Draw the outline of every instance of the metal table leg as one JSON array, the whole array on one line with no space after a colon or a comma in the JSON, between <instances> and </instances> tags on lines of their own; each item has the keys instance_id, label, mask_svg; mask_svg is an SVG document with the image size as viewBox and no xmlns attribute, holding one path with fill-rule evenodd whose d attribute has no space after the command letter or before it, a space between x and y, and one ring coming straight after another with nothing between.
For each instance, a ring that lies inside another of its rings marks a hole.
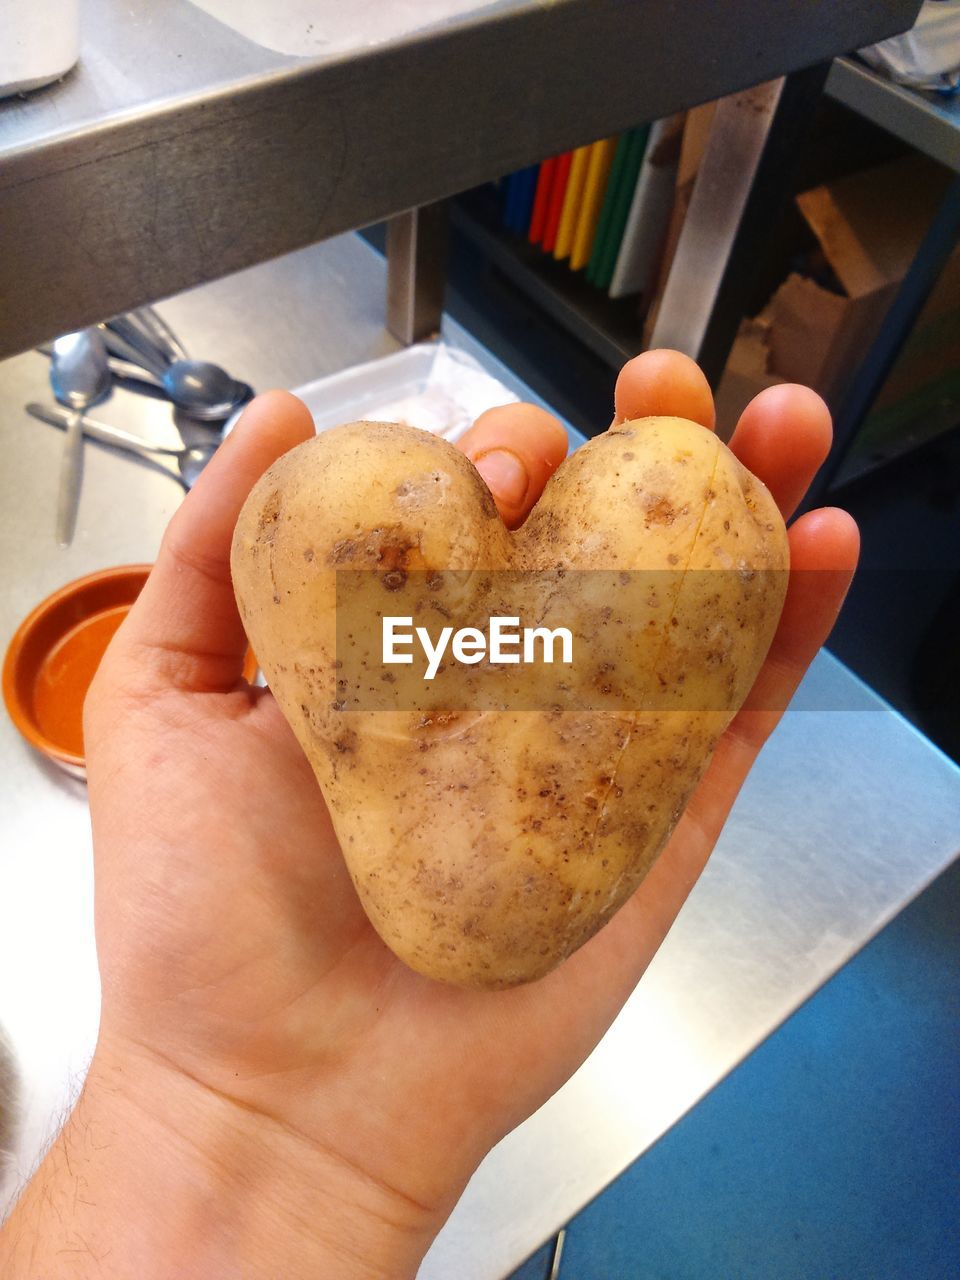
<instances>
[{"instance_id":1,"label":"metal table leg","mask_svg":"<svg viewBox=\"0 0 960 1280\"><path fill-rule=\"evenodd\" d=\"M410 210L394 217L388 222L386 239L387 279L386 324L391 333L402 342L408 345L437 331L440 326L446 277L447 213L445 202L440 202Z\"/></svg>"},{"instance_id":2,"label":"metal table leg","mask_svg":"<svg viewBox=\"0 0 960 1280\"><path fill-rule=\"evenodd\" d=\"M753 269L767 230L787 195L794 159L823 88L829 64L821 64L719 101L651 339L651 347L673 347L696 358L714 387L719 382L740 322L753 277Z\"/></svg>"}]
</instances>

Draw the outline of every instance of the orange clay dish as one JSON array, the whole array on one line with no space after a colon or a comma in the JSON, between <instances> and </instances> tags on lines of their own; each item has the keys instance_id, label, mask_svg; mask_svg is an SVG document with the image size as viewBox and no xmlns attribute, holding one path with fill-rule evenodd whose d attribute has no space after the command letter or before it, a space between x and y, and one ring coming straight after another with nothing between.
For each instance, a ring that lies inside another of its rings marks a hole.
<instances>
[{"instance_id":1,"label":"orange clay dish","mask_svg":"<svg viewBox=\"0 0 960 1280\"><path fill-rule=\"evenodd\" d=\"M132 565L106 569L68 583L39 604L21 623L8 648L3 669L3 697L12 722L30 744L74 777L85 778L82 726L83 702L104 652L143 586L150 571L150 565ZM252 681L257 668L253 654L248 652L243 674Z\"/></svg>"}]
</instances>

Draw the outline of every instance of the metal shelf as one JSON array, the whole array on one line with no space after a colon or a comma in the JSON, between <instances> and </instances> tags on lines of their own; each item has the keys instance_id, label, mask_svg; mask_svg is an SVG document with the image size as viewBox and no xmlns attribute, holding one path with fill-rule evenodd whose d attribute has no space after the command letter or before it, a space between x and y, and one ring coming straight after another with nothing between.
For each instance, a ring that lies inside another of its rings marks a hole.
<instances>
[{"instance_id":1,"label":"metal shelf","mask_svg":"<svg viewBox=\"0 0 960 1280\"><path fill-rule=\"evenodd\" d=\"M664 0L628 5L619 0L508 0L416 37L359 49L347 56L298 58L269 51L239 36L184 0L87 0L81 63L61 84L0 105L0 216L5 244L0 265L0 356L53 335L466 188L560 150L811 65L906 28L915 16L919 0L853 0L774 6L761 0L676 5Z\"/></svg>"},{"instance_id":2,"label":"metal shelf","mask_svg":"<svg viewBox=\"0 0 960 1280\"><path fill-rule=\"evenodd\" d=\"M587 283L565 263L561 263L515 237L508 238L460 201L451 205L451 221L454 228L479 249L485 258L546 314L614 370L642 349L642 326L637 296L613 303L605 293Z\"/></svg>"},{"instance_id":3,"label":"metal shelf","mask_svg":"<svg viewBox=\"0 0 960 1280\"><path fill-rule=\"evenodd\" d=\"M957 430L960 425L960 402L954 397L950 397L917 413L897 436L880 441L856 439L843 461L830 485L830 491L834 492L884 468L895 464L936 440Z\"/></svg>"},{"instance_id":4,"label":"metal shelf","mask_svg":"<svg viewBox=\"0 0 960 1280\"><path fill-rule=\"evenodd\" d=\"M834 417L834 438L831 452L804 499L807 508L823 500L828 491L898 459L935 436L956 426L956 406L946 402L939 411L925 412L914 430L904 433L899 446L872 453L856 442L871 408L956 243L960 224L960 102L896 85L857 62L842 58L832 65L825 90L838 101L954 171L949 187L885 316L880 330L854 374Z\"/></svg>"},{"instance_id":5,"label":"metal shelf","mask_svg":"<svg viewBox=\"0 0 960 1280\"><path fill-rule=\"evenodd\" d=\"M839 58L832 64L825 90L833 98L956 172L960 172L960 97L947 98L898 85L884 78L865 65L847 58Z\"/></svg>"}]
</instances>

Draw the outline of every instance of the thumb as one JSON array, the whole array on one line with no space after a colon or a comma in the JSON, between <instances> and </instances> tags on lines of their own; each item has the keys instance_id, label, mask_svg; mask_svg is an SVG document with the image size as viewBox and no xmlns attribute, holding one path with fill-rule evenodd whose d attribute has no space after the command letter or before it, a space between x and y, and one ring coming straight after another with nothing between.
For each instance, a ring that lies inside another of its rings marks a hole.
<instances>
[{"instance_id":1,"label":"thumb","mask_svg":"<svg viewBox=\"0 0 960 1280\"><path fill-rule=\"evenodd\" d=\"M313 435L313 421L305 405L287 392L275 391L259 395L248 407L171 520L147 583L117 634L103 665L106 669L127 654L140 681L161 688L170 686L202 692L231 689L240 678L247 642L234 599L230 568L230 546L238 514L253 484L280 455Z\"/></svg>"},{"instance_id":2,"label":"thumb","mask_svg":"<svg viewBox=\"0 0 960 1280\"><path fill-rule=\"evenodd\" d=\"M505 524L513 530L522 523L542 493L547 481L566 456L568 445L567 432L554 416L536 406L521 403L497 407L484 412L456 445L474 464L490 490Z\"/></svg>"}]
</instances>

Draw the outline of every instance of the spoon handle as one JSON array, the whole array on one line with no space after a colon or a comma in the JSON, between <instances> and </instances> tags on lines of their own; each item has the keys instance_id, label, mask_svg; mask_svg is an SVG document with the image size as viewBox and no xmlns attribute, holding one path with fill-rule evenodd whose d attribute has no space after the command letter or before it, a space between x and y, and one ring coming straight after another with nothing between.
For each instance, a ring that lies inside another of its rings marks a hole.
<instances>
[{"instance_id":1,"label":"spoon handle","mask_svg":"<svg viewBox=\"0 0 960 1280\"><path fill-rule=\"evenodd\" d=\"M189 358L183 345L169 326L152 306L146 305L129 313L152 338L154 342L164 353L170 362Z\"/></svg>"},{"instance_id":2,"label":"spoon handle","mask_svg":"<svg viewBox=\"0 0 960 1280\"><path fill-rule=\"evenodd\" d=\"M108 366L114 377L130 381L136 381L165 392L161 380L143 367L128 360L112 355L108 355ZM49 358L53 356L53 348L51 343L44 343L34 348L38 353Z\"/></svg>"},{"instance_id":3,"label":"spoon handle","mask_svg":"<svg viewBox=\"0 0 960 1280\"><path fill-rule=\"evenodd\" d=\"M183 450L175 448L152 444L133 434L116 427L94 421L81 413L71 413L61 407L44 405L34 402L26 405L26 412L39 420L60 428L67 427L69 432L69 422L75 419L82 439L83 433L93 439L148 456L157 454L179 457Z\"/></svg>"},{"instance_id":4,"label":"spoon handle","mask_svg":"<svg viewBox=\"0 0 960 1280\"><path fill-rule=\"evenodd\" d=\"M69 546L72 542L75 529L82 473L83 411L64 412L66 432L61 467L56 518L56 535L58 544L63 547Z\"/></svg>"},{"instance_id":5,"label":"spoon handle","mask_svg":"<svg viewBox=\"0 0 960 1280\"><path fill-rule=\"evenodd\" d=\"M166 394L161 381L153 374L146 369L129 361L113 356L108 356L109 368L114 377L136 382L156 389Z\"/></svg>"},{"instance_id":6,"label":"spoon handle","mask_svg":"<svg viewBox=\"0 0 960 1280\"><path fill-rule=\"evenodd\" d=\"M116 356L145 368L157 378L162 379L167 367L165 361L157 351L151 356L127 339L119 330L113 327L118 321L111 321L104 325L99 326L106 346L109 352Z\"/></svg>"}]
</instances>

